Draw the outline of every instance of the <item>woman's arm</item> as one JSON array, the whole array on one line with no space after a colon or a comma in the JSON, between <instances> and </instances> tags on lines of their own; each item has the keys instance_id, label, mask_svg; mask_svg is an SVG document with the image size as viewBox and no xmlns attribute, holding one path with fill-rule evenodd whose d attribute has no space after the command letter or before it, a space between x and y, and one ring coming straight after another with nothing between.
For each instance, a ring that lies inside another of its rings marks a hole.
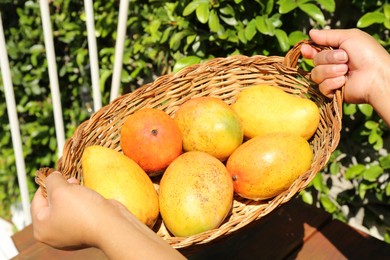
<instances>
[{"instance_id":1,"label":"woman's arm","mask_svg":"<svg viewBox=\"0 0 390 260\"><path fill-rule=\"evenodd\" d=\"M333 95L335 89L339 88L345 84L344 99L346 103L367 103L371 105L389 126L390 124L390 55L373 37L362 31L357 29L348 29L344 30L310 30L310 38L316 43L321 45L334 47L334 50L330 50L318 52L308 45L303 45L301 50L302 54L305 58L313 59L315 67L312 71L312 79L319 84L320 89L323 94L329 97Z\"/></svg>"},{"instance_id":2,"label":"woman's arm","mask_svg":"<svg viewBox=\"0 0 390 260\"><path fill-rule=\"evenodd\" d=\"M111 259L180 259L184 257L159 237L150 229L142 223L121 204L114 200L108 200L92 190L76 184L77 180L71 179L67 182L59 172L53 172L45 180L48 195L47 200L42 194L39 188L35 195L32 204L32 209L34 236L38 240L56 248L75 248L91 246L98 247Z\"/></svg>"}]
</instances>

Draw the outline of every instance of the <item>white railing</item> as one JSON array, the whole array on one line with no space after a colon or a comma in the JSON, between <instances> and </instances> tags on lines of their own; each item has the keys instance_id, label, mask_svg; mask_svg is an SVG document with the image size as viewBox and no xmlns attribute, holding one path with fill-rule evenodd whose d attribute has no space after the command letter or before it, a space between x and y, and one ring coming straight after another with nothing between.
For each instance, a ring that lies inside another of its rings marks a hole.
<instances>
[{"instance_id":1,"label":"white railing","mask_svg":"<svg viewBox=\"0 0 390 260\"><path fill-rule=\"evenodd\" d=\"M23 227L31 224L30 203L28 192L26 172L18 118L17 114L11 74L5 40L0 9L0 67L5 90L6 102L11 132L17 171L19 187L21 196L23 212ZM56 63L49 9L49 1L45 0L40 0L40 5L42 25L48 65L50 85L53 106L53 112L58 150L60 157L65 141L64 127L58 79L58 75ZM86 22L91 73L91 78L93 93L94 112L100 109L102 105L99 80L99 74L98 53L95 34L95 27L93 5L93 0L84 0L84 5L86 16ZM121 70L122 70L124 43L126 35L126 29L129 0L121 0L120 2L114 64L110 98L111 101L119 95Z\"/></svg>"}]
</instances>

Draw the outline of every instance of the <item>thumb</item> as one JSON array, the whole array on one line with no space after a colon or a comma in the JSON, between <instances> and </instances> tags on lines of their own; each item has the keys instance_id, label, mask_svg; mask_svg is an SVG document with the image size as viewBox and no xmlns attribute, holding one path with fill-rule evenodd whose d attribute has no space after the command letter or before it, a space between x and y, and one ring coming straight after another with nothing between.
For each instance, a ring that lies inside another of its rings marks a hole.
<instances>
[{"instance_id":1,"label":"thumb","mask_svg":"<svg viewBox=\"0 0 390 260\"><path fill-rule=\"evenodd\" d=\"M61 187L65 186L69 184L61 173L57 171L56 171L47 176L45 180L45 184L47 192L48 197L50 200L50 197L53 191Z\"/></svg>"}]
</instances>

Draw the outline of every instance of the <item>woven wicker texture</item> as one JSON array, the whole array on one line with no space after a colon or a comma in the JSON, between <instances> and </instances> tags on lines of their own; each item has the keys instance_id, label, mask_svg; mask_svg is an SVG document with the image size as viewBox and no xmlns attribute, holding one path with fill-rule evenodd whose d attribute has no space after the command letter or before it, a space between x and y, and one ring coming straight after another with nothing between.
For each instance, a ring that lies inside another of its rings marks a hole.
<instances>
[{"instance_id":1,"label":"woven wicker texture","mask_svg":"<svg viewBox=\"0 0 390 260\"><path fill-rule=\"evenodd\" d=\"M225 236L270 213L277 207L287 202L300 191L305 188L328 161L329 157L338 144L340 136L342 113L342 92L338 90L332 99L327 99L319 92L318 87L310 79L310 73L301 70L297 66L300 56L300 48L303 43L308 43L319 50L327 49L327 47L316 46L307 41L302 41L293 47L284 57L274 56L234 56L223 58L215 58L203 63L184 68L178 73L161 76L154 81L118 98L92 115L90 119L82 123L65 145L62 156L59 160L56 167L67 179L71 177L82 178L81 156L86 147L92 145L101 145L121 152L119 130L127 116L142 108L147 107L160 108L172 116L179 106L193 97L206 96L214 96L222 99L229 104L235 101L236 95L242 90L252 85L265 83L277 86L289 93L312 99L320 109L320 124L314 135L309 141L314 153L314 159L311 169L297 179L288 190L274 198L266 201L255 201L241 198L236 195L231 213L219 228L186 238L174 237L166 230L161 218L155 226L155 231L165 240L175 248L189 249L198 245L212 242ZM36 181L45 191L44 179L53 169L43 168L37 171Z\"/></svg>"}]
</instances>

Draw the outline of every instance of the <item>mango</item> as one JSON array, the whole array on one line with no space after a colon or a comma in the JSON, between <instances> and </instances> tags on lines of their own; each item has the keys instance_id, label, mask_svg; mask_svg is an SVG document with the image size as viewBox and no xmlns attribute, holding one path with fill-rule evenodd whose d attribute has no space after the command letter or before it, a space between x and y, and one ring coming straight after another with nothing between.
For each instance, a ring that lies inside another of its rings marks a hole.
<instances>
[{"instance_id":1,"label":"mango","mask_svg":"<svg viewBox=\"0 0 390 260\"><path fill-rule=\"evenodd\" d=\"M265 200L276 196L289 188L292 183L301 175L310 169L313 158L313 153L307 140L296 134L280 133L268 134L255 137L247 141L235 150L228 160L226 166L233 180L235 192L242 197L255 200Z\"/></svg>"},{"instance_id":2,"label":"mango","mask_svg":"<svg viewBox=\"0 0 390 260\"><path fill-rule=\"evenodd\" d=\"M183 154L174 160L166 170L161 180L159 191L160 212L163 220L168 230L178 237L185 237L193 235L216 228L221 224L231 210L233 201L233 185L232 180L224 164L216 158L204 152L196 151L191 151Z\"/></svg>"},{"instance_id":3,"label":"mango","mask_svg":"<svg viewBox=\"0 0 390 260\"><path fill-rule=\"evenodd\" d=\"M82 157L83 185L94 190L107 199L114 199L120 202L143 223L152 228L156 222L159 214L159 208L158 195L151 180L144 170L135 162L121 153L109 148L95 145L85 148Z\"/></svg>"},{"instance_id":4,"label":"mango","mask_svg":"<svg viewBox=\"0 0 390 260\"><path fill-rule=\"evenodd\" d=\"M237 114L232 110L230 106L221 99L214 97L208 96L202 97L192 98L181 105L175 114L174 119L177 123L182 134L184 151L200 151L208 153L224 162L228 157L243 141L243 128Z\"/></svg>"},{"instance_id":5,"label":"mango","mask_svg":"<svg viewBox=\"0 0 390 260\"><path fill-rule=\"evenodd\" d=\"M238 94L236 100L231 106L233 110L237 113L242 123L245 137L248 139L261 135L269 133L282 132L298 134L307 140L310 139L318 127L320 118L320 114L318 106L311 100L290 94L277 87L268 85L257 85L249 87Z\"/></svg>"}]
</instances>

